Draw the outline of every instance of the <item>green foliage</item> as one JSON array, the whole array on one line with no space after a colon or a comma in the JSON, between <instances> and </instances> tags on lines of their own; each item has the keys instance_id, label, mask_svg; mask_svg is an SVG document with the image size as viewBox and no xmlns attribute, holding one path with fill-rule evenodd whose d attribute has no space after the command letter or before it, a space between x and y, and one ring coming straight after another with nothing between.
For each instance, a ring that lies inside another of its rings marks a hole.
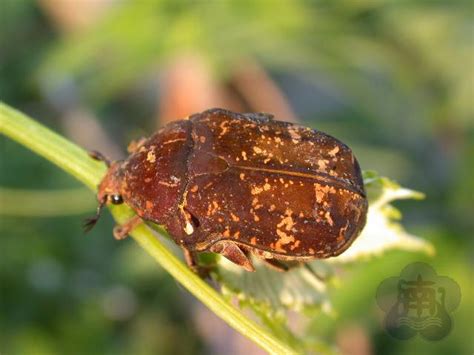
<instances>
[{"instance_id":1,"label":"green foliage","mask_svg":"<svg viewBox=\"0 0 474 355\"><path fill-rule=\"evenodd\" d=\"M408 3L387 0L375 2L357 1L334 2L330 1L305 2L289 1L272 1L270 7L268 0L246 1L233 0L213 2L147 0L122 2L105 18L89 31L65 38L49 53L39 71L39 75L46 88L61 89L64 84L74 80L91 102L102 104L109 101L179 54L191 52L201 54L220 77L228 77L230 68L244 56L256 57L268 67L289 70L320 72L330 75L340 88L354 99L365 101L364 112L375 120L383 118L403 122L414 117L433 114L438 124L455 119L459 125L468 124L473 113L470 97L474 70L470 64L474 58L469 27L469 19L473 8L463 8L464 1L439 2L435 4L421 0ZM424 112L423 104L430 102L432 112Z\"/></svg>"}]
</instances>

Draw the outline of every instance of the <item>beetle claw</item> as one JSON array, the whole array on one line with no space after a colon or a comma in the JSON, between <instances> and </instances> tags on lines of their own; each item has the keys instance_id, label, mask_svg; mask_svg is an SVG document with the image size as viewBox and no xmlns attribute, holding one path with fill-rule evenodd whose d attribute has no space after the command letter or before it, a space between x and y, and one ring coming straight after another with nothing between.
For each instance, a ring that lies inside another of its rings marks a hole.
<instances>
[{"instance_id":1,"label":"beetle claw","mask_svg":"<svg viewBox=\"0 0 474 355\"><path fill-rule=\"evenodd\" d=\"M95 226L101 215L102 210L106 202L106 198L100 201L96 211L96 214L93 216L85 219L83 226L84 232L86 233L88 232Z\"/></svg>"}]
</instances>

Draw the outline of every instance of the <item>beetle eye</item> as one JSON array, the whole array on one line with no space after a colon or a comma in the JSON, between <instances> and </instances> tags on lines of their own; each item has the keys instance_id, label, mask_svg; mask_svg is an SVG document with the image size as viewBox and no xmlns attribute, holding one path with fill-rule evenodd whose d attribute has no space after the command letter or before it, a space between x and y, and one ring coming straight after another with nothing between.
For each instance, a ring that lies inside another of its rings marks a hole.
<instances>
[{"instance_id":1,"label":"beetle eye","mask_svg":"<svg viewBox=\"0 0 474 355\"><path fill-rule=\"evenodd\" d=\"M115 205L118 205L123 203L123 199L121 195L115 194L113 195L111 195L111 203Z\"/></svg>"}]
</instances>

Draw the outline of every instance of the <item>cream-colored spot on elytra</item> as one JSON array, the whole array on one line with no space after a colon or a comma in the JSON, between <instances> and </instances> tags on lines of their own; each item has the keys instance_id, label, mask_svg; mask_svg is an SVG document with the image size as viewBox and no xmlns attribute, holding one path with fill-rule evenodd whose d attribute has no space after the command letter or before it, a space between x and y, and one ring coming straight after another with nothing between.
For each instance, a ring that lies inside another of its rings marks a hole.
<instances>
[{"instance_id":1,"label":"cream-colored spot on elytra","mask_svg":"<svg viewBox=\"0 0 474 355\"><path fill-rule=\"evenodd\" d=\"M284 253L288 252L286 250L282 248L280 240L279 240L275 243L271 243L270 246L272 249L278 252Z\"/></svg>"},{"instance_id":2,"label":"cream-colored spot on elytra","mask_svg":"<svg viewBox=\"0 0 474 355\"><path fill-rule=\"evenodd\" d=\"M269 183L265 183L263 187L264 190L267 191L271 189L271 185Z\"/></svg>"},{"instance_id":3,"label":"cream-colored spot on elytra","mask_svg":"<svg viewBox=\"0 0 474 355\"><path fill-rule=\"evenodd\" d=\"M301 139L301 135L298 132L295 127L288 127L288 132L290 135L291 139Z\"/></svg>"},{"instance_id":4,"label":"cream-colored spot on elytra","mask_svg":"<svg viewBox=\"0 0 474 355\"><path fill-rule=\"evenodd\" d=\"M279 178L279 180L283 185L284 183L284 179L283 178Z\"/></svg>"},{"instance_id":5,"label":"cream-colored spot on elytra","mask_svg":"<svg viewBox=\"0 0 474 355\"><path fill-rule=\"evenodd\" d=\"M293 245L290 246L290 249L293 250L299 247L299 246L301 242L300 240L296 240Z\"/></svg>"},{"instance_id":6,"label":"cream-colored spot on elytra","mask_svg":"<svg viewBox=\"0 0 474 355\"><path fill-rule=\"evenodd\" d=\"M315 254L315 252L313 248L309 248L309 253L311 254Z\"/></svg>"},{"instance_id":7,"label":"cream-colored spot on elytra","mask_svg":"<svg viewBox=\"0 0 474 355\"><path fill-rule=\"evenodd\" d=\"M223 121L220 125L219 127L221 128L221 132L220 132L219 136L223 136L224 135L229 131L228 122L229 121Z\"/></svg>"},{"instance_id":8,"label":"cream-colored spot on elytra","mask_svg":"<svg viewBox=\"0 0 474 355\"><path fill-rule=\"evenodd\" d=\"M250 242L252 245L256 245L257 243L257 238L256 237L252 237L250 240Z\"/></svg>"},{"instance_id":9,"label":"cream-colored spot on elytra","mask_svg":"<svg viewBox=\"0 0 474 355\"><path fill-rule=\"evenodd\" d=\"M328 210L325 214L326 221L328 222L330 226L333 226L334 224L329 211Z\"/></svg>"},{"instance_id":10,"label":"cream-colored spot on elytra","mask_svg":"<svg viewBox=\"0 0 474 355\"><path fill-rule=\"evenodd\" d=\"M260 154L264 151L260 148L255 146L254 145L253 150L256 154Z\"/></svg>"},{"instance_id":11,"label":"cream-colored spot on elytra","mask_svg":"<svg viewBox=\"0 0 474 355\"><path fill-rule=\"evenodd\" d=\"M321 170L325 171L327 169L327 165L328 161L326 160L318 160L318 169Z\"/></svg>"},{"instance_id":12,"label":"cream-colored spot on elytra","mask_svg":"<svg viewBox=\"0 0 474 355\"><path fill-rule=\"evenodd\" d=\"M147 159L146 160L151 163L154 163L156 160L156 156L153 150L149 150L151 151L148 151L147 155Z\"/></svg>"},{"instance_id":13,"label":"cream-colored spot on elytra","mask_svg":"<svg viewBox=\"0 0 474 355\"><path fill-rule=\"evenodd\" d=\"M229 227L226 227L225 231L223 232L223 236L227 238L230 237L230 232Z\"/></svg>"},{"instance_id":14,"label":"cream-colored spot on elytra","mask_svg":"<svg viewBox=\"0 0 474 355\"><path fill-rule=\"evenodd\" d=\"M244 180L245 176L245 174L244 173L240 173L239 178L240 176L240 180Z\"/></svg>"},{"instance_id":15,"label":"cream-colored spot on elytra","mask_svg":"<svg viewBox=\"0 0 474 355\"><path fill-rule=\"evenodd\" d=\"M175 187L179 185L176 183L168 183L164 181L158 181L158 184L169 187Z\"/></svg>"},{"instance_id":16,"label":"cream-colored spot on elytra","mask_svg":"<svg viewBox=\"0 0 474 355\"><path fill-rule=\"evenodd\" d=\"M301 136L294 127L289 127L288 130L288 134L289 132L291 139L292 137L292 142L295 144L300 142L301 138Z\"/></svg>"},{"instance_id":17,"label":"cream-colored spot on elytra","mask_svg":"<svg viewBox=\"0 0 474 355\"><path fill-rule=\"evenodd\" d=\"M199 139L201 143L205 143L206 141L206 137L204 136L200 136Z\"/></svg>"},{"instance_id":18,"label":"cream-colored spot on elytra","mask_svg":"<svg viewBox=\"0 0 474 355\"><path fill-rule=\"evenodd\" d=\"M283 146L284 144L283 140L279 137L274 137L274 139L275 143L279 144Z\"/></svg>"},{"instance_id":19,"label":"cream-colored spot on elytra","mask_svg":"<svg viewBox=\"0 0 474 355\"><path fill-rule=\"evenodd\" d=\"M236 222L240 221L240 218L238 216L231 212L230 215L231 213L231 217L234 222Z\"/></svg>"},{"instance_id":20,"label":"cream-colored spot on elytra","mask_svg":"<svg viewBox=\"0 0 474 355\"><path fill-rule=\"evenodd\" d=\"M270 212L274 211L276 208L276 207L273 203L268 210Z\"/></svg>"},{"instance_id":21,"label":"cream-colored spot on elytra","mask_svg":"<svg viewBox=\"0 0 474 355\"><path fill-rule=\"evenodd\" d=\"M259 219L258 215L254 214L254 221L256 222L260 221L260 217Z\"/></svg>"},{"instance_id":22,"label":"cream-colored spot on elytra","mask_svg":"<svg viewBox=\"0 0 474 355\"><path fill-rule=\"evenodd\" d=\"M287 208L285 212L285 215L277 226L277 228L280 228L284 226L287 231L289 231L294 227L295 223L292 217L291 216L293 213L291 209Z\"/></svg>"},{"instance_id":23,"label":"cream-colored spot on elytra","mask_svg":"<svg viewBox=\"0 0 474 355\"><path fill-rule=\"evenodd\" d=\"M241 154L243 158L244 161L248 160L247 159L247 153L244 151L242 151Z\"/></svg>"},{"instance_id":24,"label":"cream-colored spot on elytra","mask_svg":"<svg viewBox=\"0 0 474 355\"><path fill-rule=\"evenodd\" d=\"M295 240L294 236L288 234L282 231L277 229L276 232L277 234L280 238L277 243L280 243L281 245L285 245L295 241Z\"/></svg>"},{"instance_id":25,"label":"cream-colored spot on elytra","mask_svg":"<svg viewBox=\"0 0 474 355\"><path fill-rule=\"evenodd\" d=\"M251 194L254 195L260 194L260 193L264 191L264 189L262 187L254 186L251 191Z\"/></svg>"},{"instance_id":26,"label":"cream-colored spot on elytra","mask_svg":"<svg viewBox=\"0 0 474 355\"><path fill-rule=\"evenodd\" d=\"M236 231L233 236L234 238L239 239L240 235L240 231Z\"/></svg>"},{"instance_id":27,"label":"cream-colored spot on elytra","mask_svg":"<svg viewBox=\"0 0 474 355\"><path fill-rule=\"evenodd\" d=\"M207 215L211 215L215 214L219 206L218 205L216 201L212 201L212 203L208 205Z\"/></svg>"},{"instance_id":28,"label":"cream-colored spot on elytra","mask_svg":"<svg viewBox=\"0 0 474 355\"><path fill-rule=\"evenodd\" d=\"M198 191L199 188L198 185L194 185L190 190L190 192L194 193Z\"/></svg>"},{"instance_id":29,"label":"cream-colored spot on elytra","mask_svg":"<svg viewBox=\"0 0 474 355\"><path fill-rule=\"evenodd\" d=\"M335 193L337 192L335 188L331 186L327 185L323 185L316 183L315 185L316 201L317 203L321 203L323 200L326 194L331 193Z\"/></svg>"},{"instance_id":30,"label":"cream-colored spot on elytra","mask_svg":"<svg viewBox=\"0 0 474 355\"><path fill-rule=\"evenodd\" d=\"M238 157L236 157L236 161L240 161L240 158Z\"/></svg>"},{"instance_id":31,"label":"cream-colored spot on elytra","mask_svg":"<svg viewBox=\"0 0 474 355\"><path fill-rule=\"evenodd\" d=\"M328 153L330 156L335 157L335 156L339 151L339 146L335 146L333 149L328 152Z\"/></svg>"},{"instance_id":32,"label":"cream-colored spot on elytra","mask_svg":"<svg viewBox=\"0 0 474 355\"><path fill-rule=\"evenodd\" d=\"M194 231L194 229L192 225L189 221L186 221L185 227L184 230L187 235L191 235Z\"/></svg>"},{"instance_id":33,"label":"cream-colored spot on elytra","mask_svg":"<svg viewBox=\"0 0 474 355\"><path fill-rule=\"evenodd\" d=\"M266 164L272 159L269 158L265 158L267 159L264 159L263 163Z\"/></svg>"},{"instance_id":34,"label":"cream-colored spot on elytra","mask_svg":"<svg viewBox=\"0 0 474 355\"><path fill-rule=\"evenodd\" d=\"M144 181L146 183L148 183L152 181L152 178L145 178Z\"/></svg>"}]
</instances>

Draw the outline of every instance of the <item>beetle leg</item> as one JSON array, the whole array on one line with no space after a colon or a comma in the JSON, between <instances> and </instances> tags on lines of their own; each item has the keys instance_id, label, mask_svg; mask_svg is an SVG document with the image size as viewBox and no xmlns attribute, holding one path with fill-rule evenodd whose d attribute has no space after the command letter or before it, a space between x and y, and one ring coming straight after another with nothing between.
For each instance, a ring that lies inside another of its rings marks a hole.
<instances>
[{"instance_id":1,"label":"beetle leg","mask_svg":"<svg viewBox=\"0 0 474 355\"><path fill-rule=\"evenodd\" d=\"M118 240L122 240L126 238L129 234L136 226L142 222L142 219L137 215L136 215L130 219L122 225L118 225L114 227L113 232L114 238Z\"/></svg>"},{"instance_id":2,"label":"beetle leg","mask_svg":"<svg viewBox=\"0 0 474 355\"><path fill-rule=\"evenodd\" d=\"M190 269L204 279L210 277L210 272L212 269L212 267L208 267L202 266L198 264L198 260L196 252L191 251L183 247L182 248L183 252L186 263Z\"/></svg>"},{"instance_id":3,"label":"beetle leg","mask_svg":"<svg viewBox=\"0 0 474 355\"><path fill-rule=\"evenodd\" d=\"M197 261L197 255L189 250L183 247L182 248L183 252L186 263L191 270L196 271L198 266Z\"/></svg>"},{"instance_id":4,"label":"beetle leg","mask_svg":"<svg viewBox=\"0 0 474 355\"><path fill-rule=\"evenodd\" d=\"M251 261L241 248L235 243L231 241L227 240L221 240L212 245L209 250L212 252L218 253L222 255L234 263L242 267L248 271L255 271L254 267Z\"/></svg>"}]
</instances>

